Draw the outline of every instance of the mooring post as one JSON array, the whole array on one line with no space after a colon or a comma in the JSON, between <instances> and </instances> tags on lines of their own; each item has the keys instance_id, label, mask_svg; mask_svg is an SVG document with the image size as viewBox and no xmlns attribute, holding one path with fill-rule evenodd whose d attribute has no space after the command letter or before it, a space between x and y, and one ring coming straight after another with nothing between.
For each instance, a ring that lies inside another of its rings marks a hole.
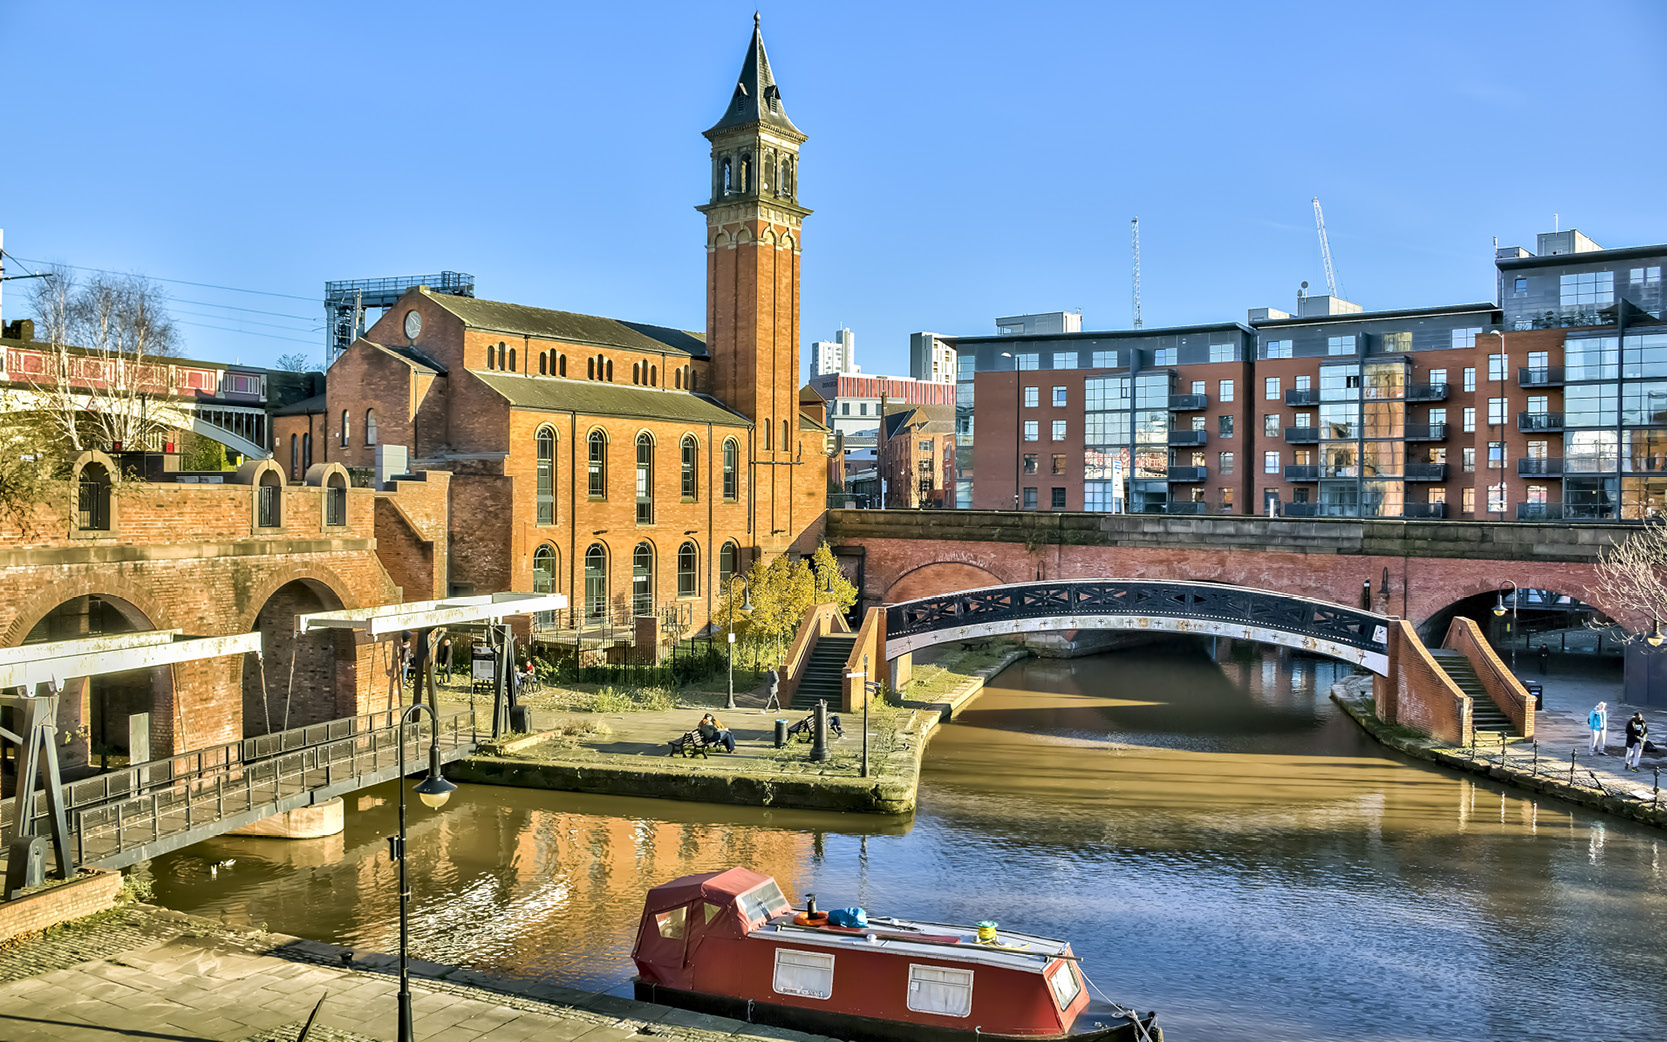
<instances>
[{"instance_id":1,"label":"mooring post","mask_svg":"<svg viewBox=\"0 0 1667 1042\"><path fill-rule=\"evenodd\" d=\"M828 716L828 708L826 699L820 699L816 705L813 729L813 746L808 758L815 762L826 761L829 757L827 738Z\"/></svg>"},{"instance_id":2,"label":"mooring post","mask_svg":"<svg viewBox=\"0 0 1667 1042\"><path fill-rule=\"evenodd\" d=\"M1574 781L1576 766L1577 749L1571 749L1571 758L1569 772L1569 783L1572 787Z\"/></svg>"}]
</instances>

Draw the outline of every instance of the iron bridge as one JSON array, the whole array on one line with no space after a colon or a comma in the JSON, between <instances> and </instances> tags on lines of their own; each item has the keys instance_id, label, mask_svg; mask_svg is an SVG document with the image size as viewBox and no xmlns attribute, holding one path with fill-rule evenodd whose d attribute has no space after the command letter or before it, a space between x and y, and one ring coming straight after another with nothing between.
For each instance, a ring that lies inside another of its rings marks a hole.
<instances>
[{"instance_id":1,"label":"iron bridge","mask_svg":"<svg viewBox=\"0 0 1667 1042\"><path fill-rule=\"evenodd\" d=\"M1142 630L1223 636L1285 646L1348 661L1381 675L1386 674L1389 617L1366 610L1264 590L1214 583L1105 578L1099 579L1011 584L921 598L886 606L886 653L889 659L937 644L1012 633L1075 629Z\"/></svg>"}]
</instances>

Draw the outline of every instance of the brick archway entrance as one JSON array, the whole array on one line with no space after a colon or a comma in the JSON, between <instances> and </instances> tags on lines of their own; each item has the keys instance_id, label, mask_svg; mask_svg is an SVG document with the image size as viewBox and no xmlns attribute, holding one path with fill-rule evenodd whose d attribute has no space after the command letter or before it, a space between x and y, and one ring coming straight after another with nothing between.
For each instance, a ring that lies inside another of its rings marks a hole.
<instances>
[{"instance_id":1,"label":"brick archway entrance","mask_svg":"<svg viewBox=\"0 0 1667 1042\"><path fill-rule=\"evenodd\" d=\"M319 633L298 637L295 632L295 615L345 607L342 599L326 582L315 578L294 578L270 592L250 625L262 634L263 655L244 659L242 679L242 736L249 737L358 714L358 656L353 634L345 632Z\"/></svg>"}]
</instances>

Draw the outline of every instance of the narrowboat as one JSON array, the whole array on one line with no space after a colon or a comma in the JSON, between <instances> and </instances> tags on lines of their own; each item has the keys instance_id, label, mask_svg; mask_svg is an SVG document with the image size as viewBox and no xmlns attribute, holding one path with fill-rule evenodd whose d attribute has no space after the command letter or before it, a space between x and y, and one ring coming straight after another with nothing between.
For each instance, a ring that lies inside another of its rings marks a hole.
<instances>
[{"instance_id":1,"label":"narrowboat","mask_svg":"<svg viewBox=\"0 0 1667 1042\"><path fill-rule=\"evenodd\" d=\"M1110 1002L1090 1004L1089 985L1068 942L997 929L993 922L964 927L855 914L859 910L818 911L812 894L802 909L792 907L772 877L740 867L719 872L689 875L649 890L632 955L637 968L633 994L644 1000L762 1024L869 1042L950 1042L1000 1040L1032 1042L1162 1042L1154 1013L1139 1014Z\"/></svg>"}]
</instances>

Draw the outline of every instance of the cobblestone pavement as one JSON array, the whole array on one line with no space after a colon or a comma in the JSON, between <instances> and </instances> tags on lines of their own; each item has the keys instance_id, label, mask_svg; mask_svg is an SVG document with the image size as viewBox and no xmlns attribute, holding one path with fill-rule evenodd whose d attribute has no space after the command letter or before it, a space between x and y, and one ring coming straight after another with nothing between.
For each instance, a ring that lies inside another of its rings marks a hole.
<instances>
[{"instance_id":1,"label":"cobblestone pavement","mask_svg":"<svg viewBox=\"0 0 1667 1042\"><path fill-rule=\"evenodd\" d=\"M293 1042L322 997L323 1002L308 1042L360 1042L394 1040L397 960L385 954L359 954L350 970L340 961L347 948L282 935L237 931L217 922L144 906L132 906L88 918L6 946L0 955L0 1036L8 1042L108 1042L120 1038L161 1042ZM743 1042L754 1039L826 1040L805 1033L747 1025L740 1022L566 988L492 978L468 970L412 960L412 998L417 1039L444 1042L547 1040L551 1042L607 1042L649 1036L681 1042Z\"/></svg>"},{"instance_id":2,"label":"cobblestone pavement","mask_svg":"<svg viewBox=\"0 0 1667 1042\"><path fill-rule=\"evenodd\" d=\"M1612 675L1553 669L1544 677L1524 661L1518 675L1524 680L1543 683L1542 710L1536 715L1536 734L1543 773L1551 771L1551 760L1566 773L1573 752L1576 783L1590 783L1589 771L1609 791L1651 797L1655 782L1654 767L1667 767L1667 709L1663 707L1630 705L1618 701L1623 689L1618 670ZM1644 713L1656 752L1642 757L1642 768L1637 774L1623 769L1625 724L1635 711ZM1598 701L1607 701L1609 722L1605 755L1595 756L1590 753L1590 733L1587 726L1587 715Z\"/></svg>"}]
</instances>

